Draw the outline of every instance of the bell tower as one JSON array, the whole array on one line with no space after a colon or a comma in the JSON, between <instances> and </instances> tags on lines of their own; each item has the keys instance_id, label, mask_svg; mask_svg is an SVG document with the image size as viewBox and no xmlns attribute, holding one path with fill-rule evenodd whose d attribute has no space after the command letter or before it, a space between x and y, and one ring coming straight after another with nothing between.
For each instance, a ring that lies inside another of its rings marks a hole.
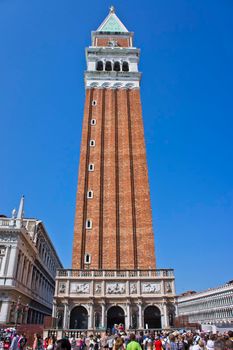
<instances>
[{"instance_id":1,"label":"bell tower","mask_svg":"<svg viewBox=\"0 0 233 350\"><path fill-rule=\"evenodd\" d=\"M67 331L86 330L90 332L111 329L114 324L124 323L125 329L153 329L168 328L173 325L175 310L175 296L174 273L172 269L156 269L148 176L140 95L140 84L141 74L138 69L140 50L133 46L133 33L128 31L124 25L116 15L112 6L109 14L96 31L92 32L92 43L86 50L87 68L85 72L85 86L86 94L82 132L74 230L72 269L57 270L53 316L59 315L60 325L62 322L62 336L72 334Z\"/></svg>"},{"instance_id":2,"label":"bell tower","mask_svg":"<svg viewBox=\"0 0 233 350\"><path fill-rule=\"evenodd\" d=\"M152 223L145 147L140 95L140 84L141 74L138 69L140 50L133 46L133 33L128 31L116 15L112 6L109 15L95 32L92 32L92 45L86 49L87 69L85 73L86 103L85 103L78 185L73 248L73 268L88 269L144 269L155 268L154 241Z\"/></svg>"}]
</instances>

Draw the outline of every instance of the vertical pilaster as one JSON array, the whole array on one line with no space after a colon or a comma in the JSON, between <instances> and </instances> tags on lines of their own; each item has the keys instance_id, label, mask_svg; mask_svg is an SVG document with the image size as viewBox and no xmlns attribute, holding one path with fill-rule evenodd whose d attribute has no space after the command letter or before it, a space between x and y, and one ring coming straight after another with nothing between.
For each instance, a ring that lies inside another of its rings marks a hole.
<instances>
[{"instance_id":1,"label":"vertical pilaster","mask_svg":"<svg viewBox=\"0 0 233 350\"><path fill-rule=\"evenodd\" d=\"M169 322L167 312L167 306L166 302L164 302L163 307L163 311L164 315L163 320L164 318L164 324L162 324L163 329L164 328L168 328L169 326Z\"/></svg>"},{"instance_id":2,"label":"vertical pilaster","mask_svg":"<svg viewBox=\"0 0 233 350\"><path fill-rule=\"evenodd\" d=\"M93 319L94 313L93 306L93 302L92 302L90 303L89 304L89 314L88 323L88 327L90 330L93 329Z\"/></svg>"},{"instance_id":3,"label":"vertical pilaster","mask_svg":"<svg viewBox=\"0 0 233 350\"><path fill-rule=\"evenodd\" d=\"M101 317L102 327L105 328L106 328L105 325L105 314L106 310L105 312L106 307L105 303L102 303L101 306Z\"/></svg>"},{"instance_id":4,"label":"vertical pilaster","mask_svg":"<svg viewBox=\"0 0 233 350\"><path fill-rule=\"evenodd\" d=\"M140 301L138 304L138 323L139 323L138 325L139 329L143 329L144 328L142 322L142 305Z\"/></svg>"},{"instance_id":5,"label":"vertical pilaster","mask_svg":"<svg viewBox=\"0 0 233 350\"><path fill-rule=\"evenodd\" d=\"M64 304L64 308L63 323L63 329L67 329L68 327L67 328L68 314L68 304L66 301Z\"/></svg>"},{"instance_id":6,"label":"vertical pilaster","mask_svg":"<svg viewBox=\"0 0 233 350\"><path fill-rule=\"evenodd\" d=\"M131 313L130 304L128 301L126 304L127 315L126 316L126 329L129 329L131 325Z\"/></svg>"}]
</instances>

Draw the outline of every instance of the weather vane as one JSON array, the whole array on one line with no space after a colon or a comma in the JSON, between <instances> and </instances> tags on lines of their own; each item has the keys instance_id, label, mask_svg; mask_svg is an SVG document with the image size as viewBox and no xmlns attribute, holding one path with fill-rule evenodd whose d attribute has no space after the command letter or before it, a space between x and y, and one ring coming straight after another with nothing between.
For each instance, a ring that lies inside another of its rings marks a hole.
<instances>
[{"instance_id":1,"label":"weather vane","mask_svg":"<svg viewBox=\"0 0 233 350\"><path fill-rule=\"evenodd\" d=\"M115 13L115 9L113 5L111 6L110 7L110 13Z\"/></svg>"}]
</instances>

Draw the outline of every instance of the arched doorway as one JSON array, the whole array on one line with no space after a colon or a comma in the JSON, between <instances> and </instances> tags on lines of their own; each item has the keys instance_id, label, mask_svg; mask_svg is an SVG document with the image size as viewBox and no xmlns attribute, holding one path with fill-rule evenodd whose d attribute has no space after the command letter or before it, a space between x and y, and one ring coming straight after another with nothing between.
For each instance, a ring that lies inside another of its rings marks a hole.
<instances>
[{"instance_id":1,"label":"arched doorway","mask_svg":"<svg viewBox=\"0 0 233 350\"><path fill-rule=\"evenodd\" d=\"M82 306L78 306L74 308L73 308L70 315L70 329L88 329L88 313L86 309Z\"/></svg>"},{"instance_id":2,"label":"arched doorway","mask_svg":"<svg viewBox=\"0 0 233 350\"><path fill-rule=\"evenodd\" d=\"M153 329L160 329L161 327L161 314L159 308L155 306L147 306L144 312L144 328Z\"/></svg>"},{"instance_id":3,"label":"arched doorway","mask_svg":"<svg viewBox=\"0 0 233 350\"><path fill-rule=\"evenodd\" d=\"M112 327L115 325L113 324L118 324L122 323L124 326L125 322L125 316L124 311L121 307L117 306L113 306L109 308L107 314L107 328L112 329Z\"/></svg>"}]
</instances>

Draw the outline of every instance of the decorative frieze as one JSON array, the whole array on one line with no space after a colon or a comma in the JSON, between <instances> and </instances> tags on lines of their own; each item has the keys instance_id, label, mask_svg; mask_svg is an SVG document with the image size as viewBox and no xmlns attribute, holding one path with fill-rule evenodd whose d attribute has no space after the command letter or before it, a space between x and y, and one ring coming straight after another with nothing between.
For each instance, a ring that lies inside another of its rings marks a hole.
<instances>
[{"instance_id":1,"label":"decorative frieze","mask_svg":"<svg viewBox=\"0 0 233 350\"><path fill-rule=\"evenodd\" d=\"M143 283L141 284L142 292L143 294L158 293L162 292L161 291L161 285L158 283Z\"/></svg>"},{"instance_id":2,"label":"decorative frieze","mask_svg":"<svg viewBox=\"0 0 233 350\"><path fill-rule=\"evenodd\" d=\"M125 283L107 283L106 286L106 294L124 294L126 291Z\"/></svg>"},{"instance_id":3,"label":"decorative frieze","mask_svg":"<svg viewBox=\"0 0 233 350\"><path fill-rule=\"evenodd\" d=\"M90 283L71 283L70 288L70 293L83 294L90 294Z\"/></svg>"}]
</instances>

